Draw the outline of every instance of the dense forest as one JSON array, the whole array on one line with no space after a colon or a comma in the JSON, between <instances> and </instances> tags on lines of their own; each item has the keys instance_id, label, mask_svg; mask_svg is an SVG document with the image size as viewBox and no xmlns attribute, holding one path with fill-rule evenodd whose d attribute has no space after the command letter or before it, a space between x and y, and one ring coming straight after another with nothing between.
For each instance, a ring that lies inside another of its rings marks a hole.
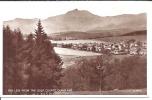
<instances>
[{"instance_id":1,"label":"dense forest","mask_svg":"<svg viewBox=\"0 0 152 100\"><path fill-rule=\"evenodd\" d=\"M62 62L60 58L55 52L51 43L48 39L47 35L44 31L40 20L37 25L37 29L35 30L35 34L29 34L25 40L20 30L19 29L13 30L11 30L9 26L4 26L3 28L4 44L4 50L3 48L4 54L4 62L3 60L4 65L3 72L4 78L3 82L4 94L10 94L8 90L11 89L48 89L61 88L60 86L61 82L59 81L60 77L62 77L61 69ZM30 91L29 94L31 94Z\"/></svg>"},{"instance_id":2,"label":"dense forest","mask_svg":"<svg viewBox=\"0 0 152 100\"><path fill-rule=\"evenodd\" d=\"M110 55L110 56L104 55L106 56L100 57L100 56L94 59L87 59L83 58L78 61L77 62L75 65L73 65L65 71L65 73L64 77L60 78L62 79L62 83L64 88L71 88L75 91L100 91L98 90L105 91L117 89L119 90L126 89L138 89L147 88L147 75L146 58L144 58L140 56L134 56L126 57L122 59L114 58Z\"/></svg>"}]
</instances>

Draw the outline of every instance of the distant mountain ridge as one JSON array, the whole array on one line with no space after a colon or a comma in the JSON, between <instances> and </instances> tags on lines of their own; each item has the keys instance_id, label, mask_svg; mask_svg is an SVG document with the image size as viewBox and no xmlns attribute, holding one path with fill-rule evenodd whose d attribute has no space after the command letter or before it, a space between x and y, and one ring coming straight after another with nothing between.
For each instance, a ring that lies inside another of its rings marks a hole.
<instances>
[{"instance_id":1,"label":"distant mountain ridge","mask_svg":"<svg viewBox=\"0 0 152 100\"><path fill-rule=\"evenodd\" d=\"M116 30L115 32L110 30L108 31L107 31L100 33L95 33L81 32L72 31L68 32L55 33L50 35L50 38L54 39L53 40L72 39L76 40L81 39L97 39L107 37L114 37L129 36L140 36L138 35L146 36L147 34L147 30L145 30L134 31L128 32L130 31L124 32L120 30L118 31Z\"/></svg>"},{"instance_id":2,"label":"distant mountain ridge","mask_svg":"<svg viewBox=\"0 0 152 100\"><path fill-rule=\"evenodd\" d=\"M147 35L147 30L143 30L139 31L136 31L124 34L121 36L130 36L143 35Z\"/></svg>"},{"instance_id":3,"label":"distant mountain ridge","mask_svg":"<svg viewBox=\"0 0 152 100\"><path fill-rule=\"evenodd\" d=\"M47 34L57 33L64 32L76 31L90 33L101 33L101 35L106 34L105 31L106 30L111 31L116 30L121 31L124 29L125 33L141 30L146 30L147 18L145 13L137 14L126 14L114 16L107 16L103 17L101 16L95 15L86 10L81 10L75 9L71 11L68 11L67 13L55 16L49 17L46 19L42 20L42 25L44 26L44 30L45 30ZM17 19L6 21L4 21L4 25L8 25L12 28L20 28L23 33L25 34L29 34L30 32L34 32L34 29L36 26L38 19L29 19L15 18ZM113 33L116 34L118 33ZM121 34L123 34L122 32Z\"/></svg>"}]
</instances>

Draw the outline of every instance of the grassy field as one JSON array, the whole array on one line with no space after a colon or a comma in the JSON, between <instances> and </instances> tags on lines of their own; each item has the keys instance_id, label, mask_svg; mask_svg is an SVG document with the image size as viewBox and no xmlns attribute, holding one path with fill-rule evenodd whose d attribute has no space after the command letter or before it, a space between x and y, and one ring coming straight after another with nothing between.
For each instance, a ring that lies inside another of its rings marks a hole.
<instances>
[{"instance_id":1,"label":"grassy field","mask_svg":"<svg viewBox=\"0 0 152 100\"><path fill-rule=\"evenodd\" d=\"M63 62L63 66L61 67L65 68L72 65L77 61L83 57L83 58L87 58L90 59L102 54L98 53L96 53L84 51L76 50L65 48L54 47L55 53L56 51L57 55L58 53L61 58Z\"/></svg>"},{"instance_id":2,"label":"grassy field","mask_svg":"<svg viewBox=\"0 0 152 100\"><path fill-rule=\"evenodd\" d=\"M70 66L74 64L75 64L75 62L83 58L86 59L93 59L102 54L98 53L97 53L85 51L76 50L65 48L54 47L55 52L60 56L63 62L63 66L61 67L65 68ZM131 55L112 55L112 59L115 59L116 58L121 60L122 59L126 57L133 56ZM146 59L146 56L141 56L145 59Z\"/></svg>"},{"instance_id":3,"label":"grassy field","mask_svg":"<svg viewBox=\"0 0 152 100\"><path fill-rule=\"evenodd\" d=\"M88 56L101 55L100 53L89 52L87 51L75 50L66 48L54 47L55 52L60 55L74 56Z\"/></svg>"}]
</instances>

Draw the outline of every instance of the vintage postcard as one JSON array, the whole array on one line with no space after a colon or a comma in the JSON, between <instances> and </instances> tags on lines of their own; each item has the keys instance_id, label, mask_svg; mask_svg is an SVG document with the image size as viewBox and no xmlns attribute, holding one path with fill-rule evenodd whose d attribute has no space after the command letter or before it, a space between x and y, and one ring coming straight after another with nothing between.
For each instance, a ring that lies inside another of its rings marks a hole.
<instances>
[{"instance_id":1,"label":"vintage postcard","mask_svg":"<svg viewBox=\"0 0 152 100\"><path fill-rule=\"evenodd\" d=\"M144 3L120 2L116 3L112 2L99 2L38 2L34 4L34 2L16 3L7 3L11 10L3 21L3 26L2 30L3 34L3 67L2 95L8 96L21 95L34 95L32 96L43 95L47 96L50 95L98 95L102 96L107 95L147 95L147 12ZM129 8L130 6L136 4L136 9Z\"/></svg>"}]
</instances>

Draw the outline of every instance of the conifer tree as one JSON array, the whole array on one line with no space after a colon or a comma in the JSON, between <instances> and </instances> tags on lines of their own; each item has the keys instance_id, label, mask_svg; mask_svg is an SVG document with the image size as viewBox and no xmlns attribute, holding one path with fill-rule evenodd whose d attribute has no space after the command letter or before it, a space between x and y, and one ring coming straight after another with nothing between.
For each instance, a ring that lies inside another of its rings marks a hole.
<instances>
[{"instance_id":1,"label":"conifer tree","mask_svg":"<svg viewBox=\"0 0 152 100\"><path fill-rule=\"evenodd\" d=\"M59 88L60 84L59 80L62 75L61 72L62 68L61 67L62 62L60 58L55 52L51 43L48 39L46 33L45 33L41 24L41 23L40 19L37 26L37 29L35 31L35 42L34 50L32 52L31 72L31 80L29 80L29 84L30 88L40 89L38 88L45 89L50 89Z\"/></svg>"},{"instance_id":2,"label":"conifer tree","mask_svg":"<svg viewBox=\"0 0 152 100\"><path fill-rule=\"evenodd\" d=\"M17 30L12 31L9 26L3 27L4 41L4 62L3 60L4 64L4 70L3 68L4 76L4 94L11 94L9 93L8 93L8 89L20 89L21 86L22 88L21 80L22 78L20 72L21 74L21 70L22 66L20 66L20 60L18 60L18 56L20 47L22 46L23 40L22 34L20 30L19 29Z\"/></svg>"},{"instance_id":3,"label":"conifer tree","mask_svg":"<svg viewBox=\"0 0 152 100\"><path fill-rule=\"evenodd\" d=\"M47 36L43 29L42 24L41 26L41 21L39 20L37 25L37 29L35 29L35 31L36 35L35 33L36 38L36 42L39 46L42 42L44 42L45 39L47 39Z\"/></svg>"}]
</instances>

